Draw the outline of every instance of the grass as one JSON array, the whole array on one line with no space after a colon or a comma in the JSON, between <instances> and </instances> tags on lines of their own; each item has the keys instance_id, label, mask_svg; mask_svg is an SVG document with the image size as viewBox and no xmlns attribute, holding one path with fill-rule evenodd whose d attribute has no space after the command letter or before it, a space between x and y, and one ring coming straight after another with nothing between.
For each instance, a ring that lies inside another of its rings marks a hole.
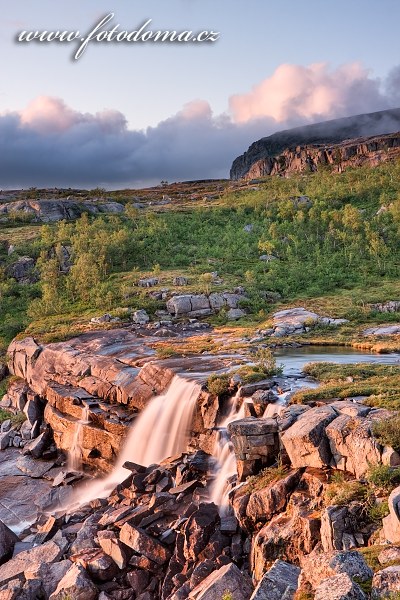
<instances>
[{"instance_id":1,"label":"grass","mask_svg":"<svg viewBox=\"0 0 400 600\"><path fill-rule=\"evenodd\" d=\"M391 547L390 545L373 545L371 546L358 548L357 550L362 554L369 567L375 572L387 567L388 566L395 566L400 565L400 559L397 561L393 561L389 562L382 566L378 559L379 554L384 550Z\"/></svg>"},{"instance_id":2,"label":"grass","mask_svg":"<svg viewBox=\"0 0 400 600\"><path fill-rule=\"evenodd\" d=\"M343 472L339 471L335 471L331 476L331 480L327 487L325 494L328 504L344 506L353 501L366 501L368 493L367 486L356 480L348 480Z\"/></svg>"},{"instance_id":3,"label":"grass","mask_svg":"<svg viewBox=\"0 0 400 600\"><path fill-rule=\"evenodd\" d=\"M367 396L365 403L370 406L394 409L400 409L400 367L398 366L363 363L344 365L322 362L305 365L304 372L320 381L322 385L315 389L302 389L295 393L291 399L291 403L307 403L338 398L342 399L350 397Z\"/></svg>"},{"instance_id":4,"label":"grass","mask_svg":"<svg viewBox=\"0 0 400 600\"><path fill-rule=\"evenodd\" d=\"M392 447L395 451L400 451L400 415L399 415L389 420L384 420L374 423L372 430L375 436L382 445L387 445Z\"/></svg>"},{"instance_id":5,"label":"grass","mask_svg":"<svg viewBox=\"0 0 400 600\"><path fill-rule=\"evenodd\" d=\"M207 388L211 395L220 396L228 392L230 385L230 376L226 374L221 375L213 374L208 377L207 382Z\"/></svg>"},{"instance_id":6,"label":"grass","mask_svg":"<svg viewBox=\"0 0 400 600\"><path fill-rule=\"evenodd\" d=\"M15 414L11 412L4 409L0 408L0 423L2 423L7 420L10 420L13 426L19 428L26 419L27 418L25 414L23 412L19 412Z\"/></svg>"},{"instance_id":7,"label":"grass","mask_svg":"<svg viewBox=\"0 0 400 600\"><path fill-rule=\"evenodd\" d=\"M249 477L246 482L247 491L251 493L262 489L266 487L270 484L278 481L282 479L287 476L289 471L288 468L282 465L279 465L275 467L268 467L262 470L259 474Z\"/></svg>"}]
</instances>

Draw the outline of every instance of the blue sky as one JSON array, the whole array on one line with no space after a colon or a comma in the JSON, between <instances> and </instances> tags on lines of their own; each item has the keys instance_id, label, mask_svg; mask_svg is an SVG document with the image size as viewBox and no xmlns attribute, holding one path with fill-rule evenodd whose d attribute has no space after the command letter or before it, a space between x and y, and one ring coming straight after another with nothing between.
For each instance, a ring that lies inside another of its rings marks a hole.
<instances>
[{"instance_id":1,"label":"blue sky","mask_svg":"<svg viewBox=\"0 0 400 600\"><path fill-rule=\"evenodd\" d=\"M400 62L400 2L396 0L320 0L273 2L269 0L103 0L15 0L11 3L0 0L1 15L0 28L1 73L0 84L0 114L23 111L36 97L45 96L59 99L78 114L94 114L105 109L120 112L126 119L126 127L131 133L151 126L158 130L159 123L174 118L184 105L195 100L204 100L215 118L225 114L234 121L248 121L248 134L224 141L226 148L232 144L232 154L256 138L293 123L333 117L387 107L380 97L364 102L362 96L370 97L363 87L347 86L346 98L338 108L324 111L320 108L300 111L291 121L287 110L277 119L278 112L263 108L265 104L279 102L278 76L255 99L250 98L252 88L273 77L282 64L304 67L317 63L329 63L325 70L334 73L339 66L358 62L365 70L363 77L377 87ZM222 32L220 41L209 45L111 45L92 44L79 62L71 60L72 44L17 44L15 34L24 29L54 30L61 29L88 31L104 14L115 12L115 20L124 29L132 30L151 17L155 29L211 29ZM242 94L244 103L254 106L249 113L242 108L233 118L231 98ZM305 73L299 102L316 102L304 98L309 74ZM339 89L344 73L339 70L331 87ZM266 118L268 122L255 127L255 119ZM227 153L222 168L226 170L230 157ZM30 138L30 151L39 143ZM156 140L150 150L154 153L158 148ZM168 154L167 150L160 147L159 155ZM221 129L221 123L214 122L212 127ZM0 144L10 139L0 135ZM186 174L178 169L176 178ZM205 119L205 104L200 111ZM336 95L331 92L332 106ZM0 164L0 186L3 171ZM139 180L137 172L132 179ZM293 75L286 73L286 80ZM54 135L46 129L46 135Z\"/></svg>"}]
</instances>

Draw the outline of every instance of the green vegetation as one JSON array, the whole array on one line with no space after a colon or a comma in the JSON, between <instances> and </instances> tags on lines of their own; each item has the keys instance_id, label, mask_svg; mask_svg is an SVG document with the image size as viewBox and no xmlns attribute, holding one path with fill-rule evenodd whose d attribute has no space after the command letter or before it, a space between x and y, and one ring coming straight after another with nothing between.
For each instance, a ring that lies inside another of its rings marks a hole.
<instances>
[{"instance_id":1,"label":"green vegetation","mask_svg":"<svg viewBox=\"0 0 400 600\"><path fill-rule=\"evenodd\" d=\"M384 420L374 423L373 428L373 432L376 437L381 444L391 446L395 450L399 452L400 450L400 415L388 420Z\"/></svg>"},{"instance_id":2,"label":"green vegetation","mask_svg":"<svg viewBox=\"0 0 400 600\"><path fill-rule=\"evenodd\" d=\"M284 478L288 473L288 468L280 464L276 466L268 467L262 470L259 474L252 476L248 478L246 483L248 492L254 492L264 488L270 484L278 481Z\"/></svg>"},{"instance_id":3,"label":"green vegetation","mask_svg":"<svg viewBox=\"0 0 400 600\"><path fill-rule=\"evenodd\" d=\"M228 392L230 385L230 376L225 374L221 375L213 374L208 377L207 382L207 388L210 393L214 395L219 396L223 394Z\"/></svg>"},{"instance_id":4,"label":"green vegetation","mask_svg":"<svg viewBox=\"0 0 400 600\"><path fill-rule=\"evenodd\" d=\"M328 400L334 398L342 398L362 396L368 396L366 404L370 406L383 407L395 409L400 409L400 367L396 365L384 365L363 363L344 365L323 362L306 364L303 371L323 384L316 389L307 389L300 390L294 394L291 401L295 403L307 403L319 400Z\"/></svg>"},{"instance_id":5,"label":"green vegetation","mask_svg":"<svg viewBox=\"0 0 400 600\"><path fill-rule=\"evenodd\" d=\"M212 183L212 203L204 199L205 187L195 190L195 203L192 198L193 187L176 184L139 192L145 199L145 209L138 209L128 203L136 192L125 190L110 194L128 206L124 215L93 217L84 214L77 222L66 222L40 227L23 221L16 215L0 235L0 259L5 267L19 256L27 255L37 258L41 277L41 284L21 286L9 278L3 270L0 276L0 343L5 348L14 335L25 330L45 339L63 339L71 330L79 332L91 317L102 311L117 312L127 308L144 308L153 314L162 304L134 285L140 277L158 275L161 281L156 291L171 284L173 276L180 274L188 276L191 283L184 291L210 292L244 285L250 299L245 303L248 314L240 323L253 328L266 322L271 310L296 303L321 310L322 314L350 318L351 324L335 331L330 328L315 327L304 339L325 342L334 340L340 343L362 343L361 336L354 336L354 326L367 322L378 323L391 317L374 314L365 304L372 301L383 301L400 296L400 243L400 161L369 168L351 169L333 176L328 169L287 179L276 177L268 178L255 189L240 184ZM166 192L174 200L165 207L146 202ZM294 199L305 194L312 200L309 206L300 206ZM219 326L227 321L224 311L210 321ZM279 260L259 261L262 253L273 254ZM15 253L7 257L6 244L11 242L16 246ZM215 283L210 271L217 271L224 288ZM85 195L96 197L104 195L104 190L95 189ZM70 254L69 265L65 265L65 248ZM41 195L42 191L32 190L26 194ZM243 228L249 224L253 226L250 232Z\"/></svg>"}]
</instances>

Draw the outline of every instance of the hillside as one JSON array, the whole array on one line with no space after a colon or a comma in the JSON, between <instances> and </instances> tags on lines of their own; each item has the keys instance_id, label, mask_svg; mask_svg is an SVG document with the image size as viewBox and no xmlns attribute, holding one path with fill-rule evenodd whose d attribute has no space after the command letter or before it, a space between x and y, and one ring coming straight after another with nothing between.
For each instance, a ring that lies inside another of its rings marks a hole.
<instances>
[{"instance_id":1,"label":"hillside","mask_svg":"<svg viewBox=\"0 0 400 600\"><path fill-rule=\"evenodd\" d=\"M230 176L232 180L247 179L277 174L285 175L300 171L311 171L321 165L335 165L338 170L354 165L354 161L348 160L351 156L365 157L358 163L368 162L372 165L382 160L393 158L393 153L387 155L386 148L399 148L398 135L388 138L383 135L400 132L400 109L383 111L328 121L282 131L261 139L252 144L244 154L236 158L231 167ZM292 162L296 162L296 167L292 168ZM311 155L311 162L306 159ZM379 158L375 155L379 151Z\"/></svg>"}]
</instances>

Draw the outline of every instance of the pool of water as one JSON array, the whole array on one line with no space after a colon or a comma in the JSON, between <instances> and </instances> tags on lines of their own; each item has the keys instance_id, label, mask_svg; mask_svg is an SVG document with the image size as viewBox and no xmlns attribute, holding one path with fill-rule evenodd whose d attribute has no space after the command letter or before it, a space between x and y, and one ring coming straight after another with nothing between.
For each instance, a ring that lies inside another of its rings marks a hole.
<instances>
[{"instance_id":1,"label":"pool of water","mask_svg":"<svg viewBox=\"0 0 400 600\"><path fill-rule=\"evenodd\" d=\"M274 352L278 365L283 365L285 375L296 376L300 375L305 364L312 362L333 362L339 364L370 363L396 365L400 365L400 353L381 354L366 352L348 347L328 346L304 346L297 348L283 348Z\"/></svg>"}]
</instances>

